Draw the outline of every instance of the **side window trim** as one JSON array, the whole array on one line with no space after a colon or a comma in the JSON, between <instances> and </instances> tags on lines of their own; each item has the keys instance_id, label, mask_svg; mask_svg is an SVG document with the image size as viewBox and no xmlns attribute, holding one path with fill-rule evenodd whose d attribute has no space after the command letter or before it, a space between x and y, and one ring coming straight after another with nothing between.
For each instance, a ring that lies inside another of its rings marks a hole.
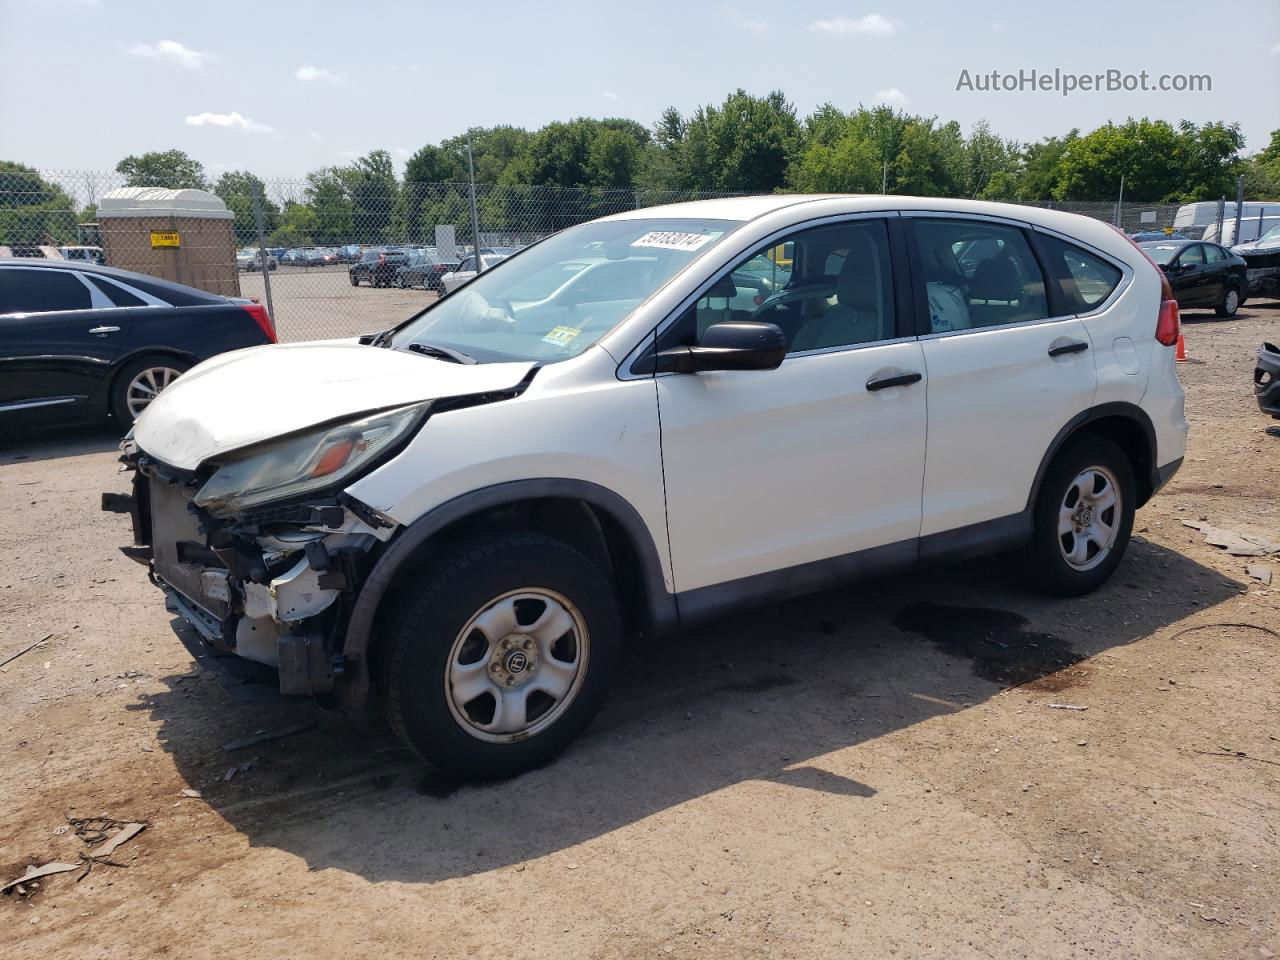
<instances>
[{"instance_id":1,"label":"side window trim","mask_svg":"<svg viewBox=\"0 0 1280 960\"><path fill-rule=\"evenodd\" d=\"M900 313L903 304L897 297L898 262L894 254L892 222L901 214L895 210L880 210L846 214L835 214L789 224L758 240L736 254L723 266L719 268L692 293L686 297L655 326L638 337L636 345L629 351L618 366L617 375L621 380L648 379L658 376L682 375L668 373L656 374L636 367L649 351L654 348L664 332L677 321L720 280L732 272L751 252L763 247L777 245L789 237L807 230L866 220L883 220L889 232L890 264L894 279L895 310ZM901 321L895 323L897 336L885 340L820 349L788 354L788 358L847 351L917 339L914 332L903 333Z\"/></svg>"},{"instance_id":2,"label":"side window trim","mask_svg":"<svg viewBox=\"0 0 1280 960\"><path fill-rule=\"evenodd\" d=\"M92 275L99 281L120 289L129 294L142 300L148 306L157 306L170 307L172 304L142 290L107 275L96 273Z\"/></svg>"}]
</instances>

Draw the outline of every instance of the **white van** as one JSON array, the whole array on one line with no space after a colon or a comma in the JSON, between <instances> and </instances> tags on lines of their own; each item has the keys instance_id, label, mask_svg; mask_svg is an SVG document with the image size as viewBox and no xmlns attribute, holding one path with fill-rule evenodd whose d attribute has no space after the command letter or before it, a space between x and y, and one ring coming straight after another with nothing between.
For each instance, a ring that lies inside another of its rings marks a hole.
<instances>
[{"instance_id":1,"label":"white van","mask_svg":"<svg viewBox=\"0 0 1280 960\"><path fill-rule=\"evenodd\" d=\"M1183 235L1190 239L1210 239L1205 231L1218 223L1219 201L1203 201L1181 205L1177 211L1172 224L1174 231ZM1252 202L1246 201L1242 206L1242 219L1257 219L1260 214L1264 214L1268 208L1272 214L1280 214L1280 202ZM1234 223L1237 204L1233 201L1228 201L1223 206L1224 211L1223 215L1224 223ZM1247 242L1243 240L1235 242Z\"/></svg>"}]
</instances>

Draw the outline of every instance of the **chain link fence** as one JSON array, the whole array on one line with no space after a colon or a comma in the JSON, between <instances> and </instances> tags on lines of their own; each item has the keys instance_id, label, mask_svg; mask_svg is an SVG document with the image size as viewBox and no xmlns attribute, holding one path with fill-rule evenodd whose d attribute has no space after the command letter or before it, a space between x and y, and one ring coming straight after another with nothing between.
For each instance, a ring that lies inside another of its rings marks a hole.
<instances>
[{"instance_id":1,"label":"chain link fence","mask_svg":"<svg viewBox=\"0 0 1280 960\"><path fill-rule=\"evenodd\" d=\"M225 295L246 297L269 303L282 341L354 336L384 329L420 310L454 282L449 273L473 268L476 246L486 264L566 227L617 212L675 202L740 195L729 191L661 191L480 184L473 189L466 183L418 183L329 169L298 180L223 179L213 189L219 201L181 189L185 184L161 184L154 188L129 187L119 174L43 171L38 174L0 172L0 256L35 256L89 259L182 282ZM1126 232L1171 227L1178 205L1103 201L1030 204L1073 212L1121 225Z\"/></svg>"}]
</instances>

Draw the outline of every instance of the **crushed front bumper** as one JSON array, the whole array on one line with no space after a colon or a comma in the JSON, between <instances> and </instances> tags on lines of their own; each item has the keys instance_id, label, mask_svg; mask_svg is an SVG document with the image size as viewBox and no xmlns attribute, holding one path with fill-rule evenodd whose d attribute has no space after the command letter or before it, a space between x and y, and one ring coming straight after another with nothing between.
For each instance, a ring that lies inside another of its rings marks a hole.
<instances>
[{"instance_id":1,"label":"crushed front bumper","mask_svg":"<svg viewBox=\"0 0 1280 960\"><path fill-rule=\"evenodd\" d=\"M1264 343L1258 354L1257 364L1254 373L1254 386L1255 396L1261 411L1280 420L1280 348L1270 343Z\"/></svg>"},{"instance_id":2,"label":"crushed front bumper","mask_svg":"<svg viewBox=\"0 0 1280 960\"><path fill-rule=\"evenodd\" d=\"M126 445L123 463L135 470L132 495L103 494L102 509L131 515L134 544L122 552L147 566L152 582L166 594L166 607L186 621L209 647L278 669L280 692L287 695L327 694L346 668L342 648L351 607L378 546L394 533L395 524L344 494L267 507L232 517L213 517L192 502L200 479L169 468Z\"/></svg>"}]
</instances>

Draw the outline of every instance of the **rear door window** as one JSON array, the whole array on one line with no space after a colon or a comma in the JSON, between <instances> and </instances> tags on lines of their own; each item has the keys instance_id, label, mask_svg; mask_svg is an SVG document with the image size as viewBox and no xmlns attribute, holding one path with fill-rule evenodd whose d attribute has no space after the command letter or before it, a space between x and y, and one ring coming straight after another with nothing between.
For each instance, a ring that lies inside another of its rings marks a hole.
<instances>
[{"instance_id":1,"label":"rear door window","mask_svg":"<svg viewBox=\"0 0 1280 960\"><path fill-rule=\"evenodd\" d=\"M1226 259L1225 251L1221 247L1205 244L1202 248L1204 252L1206 263L1212 264L1220 262Z\"/></svg>"},{"instance_id":2,"label":"rear door window","mask_svg":"<svg viewBox=\"0 0 1280 960\"><path fill-rule=\"evenodd\" d=\"M987 222L947 218L915 220L915 232L930 314L931 333L944 333L1039 320L1049 316L1045 279L1023 231L1017 227Z\"/></svg>"},{"instance_id":3,"label":"rear door window","mask_svg":"<svg viewBox=\"0 0 1280 960\"><path fill-rule=\"evenodd\" d=\"M1061 302L1054 305L1054 313L1062 315L1089 311L1106 301L1119 284L1123 275L1120 269L1100 257L1062 239L1039 234L1037 238L1046 261L1046 268L1055 283Z\"/></svg>"},{"instance_id":4,"label":"rear door window","mask_svg":"<svg viewBox=\"0 0 1280 960\"><path fill-rule=\"evenodd\" d=\"M0 270L0 314L23 313L37 313L88 309L92 306L90 290L71 272L54 269L33 269L7 268Z\"/></svg>"}]
</instances>

